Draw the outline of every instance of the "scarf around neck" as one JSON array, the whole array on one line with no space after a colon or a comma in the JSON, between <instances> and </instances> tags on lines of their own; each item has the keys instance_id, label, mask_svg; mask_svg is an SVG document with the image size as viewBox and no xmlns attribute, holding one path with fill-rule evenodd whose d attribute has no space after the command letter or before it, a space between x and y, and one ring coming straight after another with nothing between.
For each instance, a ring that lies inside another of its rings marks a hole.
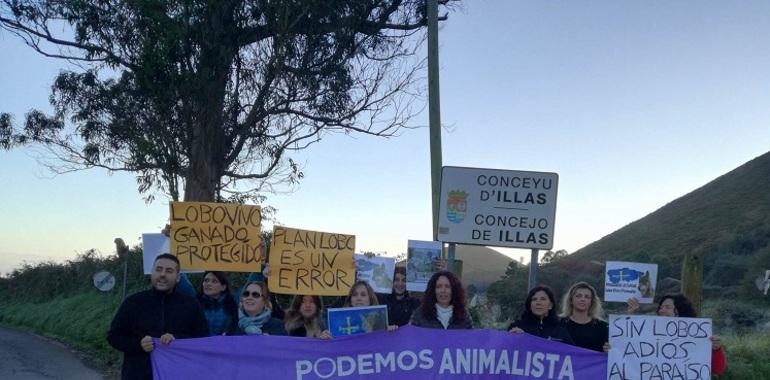
<instances>
[{"instance_id":1,"label":"scarf around neck","mask_svg":"<svg viewBox=\"0 0 770 380\"><path fill-rule=\"evenodd\" d=\"M244 312L242 308L239 308L239 321L238 325L241 330L247 335L261 335L263 326L271 317L271 310L267 308L264 308L263 312L255 316L250 316Z\"/></svg>"},{"instance_id":2,"label":"scarf around neck","mask_svg":"<svg viewBox=\"0 0 770 380\"><path fill-rule=\"evenodd\" d=\"M435 305L437 312L437 318L441 323L446 330L450 320L453 315L453 304L445 308L437 304Z\"/></svg>"}]
</instances>

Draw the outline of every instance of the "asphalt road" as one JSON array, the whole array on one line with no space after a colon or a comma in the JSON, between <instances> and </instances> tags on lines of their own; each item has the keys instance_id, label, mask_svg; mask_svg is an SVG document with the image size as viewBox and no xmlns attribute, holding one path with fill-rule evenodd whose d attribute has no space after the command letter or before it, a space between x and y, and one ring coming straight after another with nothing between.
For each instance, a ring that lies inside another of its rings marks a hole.
<instances>
[{"instance_id":1,"label":"asphalt road","mask_svg":"<svg viewBox=\"0 0 770 380\"><path fill-rule=\"evenodd\" d=\"M62 344L55 341L49 340L30 333L0 328L0 379L29 380L69 379L96 380L104 379L102 374L84 365L75 353Z\"/></svg>"}]
</instances>

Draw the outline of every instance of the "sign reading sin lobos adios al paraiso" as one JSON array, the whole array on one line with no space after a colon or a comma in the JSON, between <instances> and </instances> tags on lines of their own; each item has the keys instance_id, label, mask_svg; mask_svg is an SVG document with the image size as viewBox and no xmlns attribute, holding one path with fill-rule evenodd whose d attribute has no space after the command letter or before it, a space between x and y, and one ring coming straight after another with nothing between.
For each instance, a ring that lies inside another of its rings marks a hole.
<instances>
[{"instance_id":1,"label":"sign reading sin lobos adios al paraiso","mask_svg":"<svg viewBox=\"0 0 770 380\"><path fill-rule=\"evenodd\" d=\"M558 175L554 173L487 169L458 167L443 167L442 174L438 240L446 242L518 248L551 249L553 245L553 237L558 181Z\"/></svg>"}]
</instances>

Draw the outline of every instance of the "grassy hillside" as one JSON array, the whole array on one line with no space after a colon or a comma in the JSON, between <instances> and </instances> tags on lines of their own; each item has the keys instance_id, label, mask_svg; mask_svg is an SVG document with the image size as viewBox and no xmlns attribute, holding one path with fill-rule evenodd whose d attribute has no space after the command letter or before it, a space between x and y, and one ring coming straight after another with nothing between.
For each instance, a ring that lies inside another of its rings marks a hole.
<instances>
[{"instance_id":1,"label":"grassy hillside","mask_svg":"<svg viewBox=\"0 0 770 380\"><path fill-rule=\"evenodd\" d=\"M757 158L697 189L675 200L646 216L561 259L543 267L543 281L549 280L559 292L571 282L578 280L587 280L603 290L601 278L604 262L610 260L657 263L659 267L658 282L659 293L679 290L682 258L687 254L698 254L704 262L704 297L714 299L736 299L770 306L770 297L764 297L755 289L754 280L770 267L770 152Z\"/></svg>"},{"instance_id":2,"label":"grassy hillside","mask_svg":"<svg viewBox=\"0 0 770 380\"><path fill-rule=\"evenodd\" d=\"M611 260L658 263L659 269L657 294L680 292L681 259L687 254L698 254L704 262L704 315L711 317L720 331L739 333L761 330L770 318L766 311L770 305L770 296L765 296L756 289L755 279L770 267L770 153L759 157L699 188L675 200L646 216L569 255L539 267L539 282L551 285L560 295L575 281L588 281L602 294L604 262ZM490 286L490 298L503 305L503 315L515 315L519 313L526 294L527 271L511 266L503 279ZM621 311L625 305L615 304L606 305L612 311Z\"/></svg>"},{"instance_id":3,"label":"grassy hillside","mask_svg":"<svg viewBox=\"0 0 770 380\"><path fill-rule=\"evenodd\" d=\"M681 270L681 260L684 254L694 253L702 255L705 264L704 271L706 284L724 287L737 286L739 281L744 280L745 268L757 269L756 276L760 274L759 269L770 268L770 262L755 258L765 255L770 241L770 152L755 159L680 198L675 200L652 213L575 252L563 264L570 265L575 262L618 260L659 263L659 278L679 278Z\"/></svg>"}]
</instances>

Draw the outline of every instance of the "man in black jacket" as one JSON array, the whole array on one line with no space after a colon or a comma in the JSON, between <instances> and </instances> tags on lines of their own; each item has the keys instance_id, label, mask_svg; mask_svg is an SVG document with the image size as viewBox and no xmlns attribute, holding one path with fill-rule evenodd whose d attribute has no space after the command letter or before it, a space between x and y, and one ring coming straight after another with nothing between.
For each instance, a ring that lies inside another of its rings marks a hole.
<instances>
[{"instance_id":1,"label":"man in black jacket","mask_svg":"<svg viewBox=\"0 0 770 380\"><path fill-rule=\"evenodd\" d=\"M173 291L179 279L180 264L176 257L169 254L161 254L155 260L151 277L152 288L129 296L123 302L113 320L107 335L107 340L111 346L124 353L122 379L152 379L150 353L154 348L153 337L160 337L160 344L169 344L176 338L208 337L208 326L203 311L196 299Z\"/></svg>"}]
</instances>

